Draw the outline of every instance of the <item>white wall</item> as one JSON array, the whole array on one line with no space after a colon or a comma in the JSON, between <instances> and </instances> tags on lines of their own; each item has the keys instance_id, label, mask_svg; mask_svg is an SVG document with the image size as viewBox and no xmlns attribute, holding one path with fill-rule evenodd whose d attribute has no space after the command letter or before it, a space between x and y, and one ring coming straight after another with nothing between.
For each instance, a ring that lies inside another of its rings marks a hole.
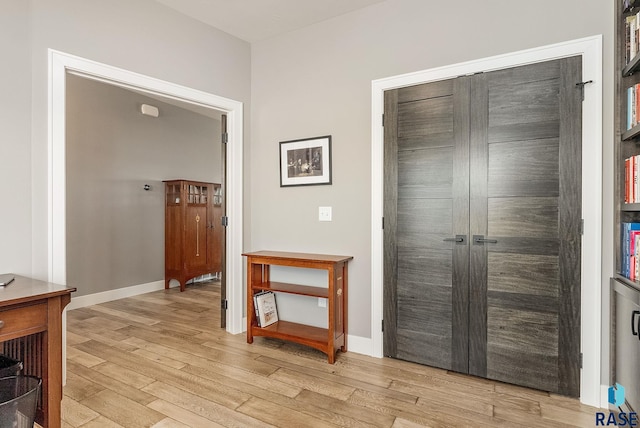
<instances>
[{"instance_id":1,"label":"white wall","mask_svg":"<svg viewBox=\"0 0 640 428\"><path fill-rule=\"evenodd\" d=\"M523 8L506 1L488 0L481 3L471 0L428 2L421 0L389 0L370 7L252 45L252 149L251 179L252 197L251 250L272 249L353 255L354 259L349 268L349 334L366 338L371 337L370 313L371 303L370 181L371 133L370 134L371 80L600 34L604 34L604 138L606 150L603 156L605 168L605 225L604 254L611 254L611 148L613 115L612 106L613 5L599 0L542 0ZM278 141L328 134L333 136L333 186L279 188ZM333 223L319 223L317 219L318 206L333 206ZM308 302L309 308L301 307L297 316L308 319L315 302ZM609 256L604 262L603 277L612 275L612 264ZM286 225L287 233L282 233L282 225Z\"/></svg>"},{"instance_id":2,"label":"white wall","mask_svg":"<svg viewBox=\"0 0 640 428\"><path fill-rule=\"evenodd\" d=\"M153 0L111 0L107 2L99 0L31 0L31 68L24 67L16 73L33 73L31 84L33 90L31 120L31 164L20 167L32 170L31 192L32 198L32 274L39 278L47 278L47 49L50 48L243 102L248 108L250 104L250 45L245 42L179 14ZM0 27L0 36L7 38L4 27ZM24 0L3 0L20 4ZM245 142L249 139L248 129L245 129Z\"/></svg>"}]
</instances>

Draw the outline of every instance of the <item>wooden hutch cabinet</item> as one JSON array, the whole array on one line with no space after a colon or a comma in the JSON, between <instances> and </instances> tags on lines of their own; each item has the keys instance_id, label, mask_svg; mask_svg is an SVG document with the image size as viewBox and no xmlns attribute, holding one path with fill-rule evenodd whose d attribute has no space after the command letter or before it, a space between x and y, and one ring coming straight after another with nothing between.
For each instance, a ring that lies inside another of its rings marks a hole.
<instances>
[{"instance_id":1,"label":"wooden hutch cabinet","mask_svg":"<svg viewBox=\"0 0 640 428\"><path fill-rule=\"evenodd\" d=\"M222 258L222 197L220 184L185 180L165 181L165 289L169 288L170 279L174 279L180 282L180 290L184 291L186 281L198 276L209 274L216 274L222 270L221 262Z\"/></svg>"}]
</instances>

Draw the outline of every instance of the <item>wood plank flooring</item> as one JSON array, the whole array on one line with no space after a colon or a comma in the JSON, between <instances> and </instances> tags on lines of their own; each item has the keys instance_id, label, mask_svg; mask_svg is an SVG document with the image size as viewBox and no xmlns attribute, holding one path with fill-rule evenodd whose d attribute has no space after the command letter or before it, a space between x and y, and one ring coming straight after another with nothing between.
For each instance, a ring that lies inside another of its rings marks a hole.
<instances>
[{"instance_id":1,"label":"wood plank flooring","mask_svg":"<svg viewBox=\"0 0 640 428\"><path fill-rule=\"evenodd\" d=\"M70 311L67 316L67 378L62 406L63 427L256 427L438 427L535 427L594 426L596 409L582 405L577 400L391 359L377 359L350 352L338 353L335 365L329 365L324 354L310 348L277 340L258 337L249 345L244 334L231 335L219 328L219 282L188 286L182 294L175 288Z\"/></svg>"}]
</instances>

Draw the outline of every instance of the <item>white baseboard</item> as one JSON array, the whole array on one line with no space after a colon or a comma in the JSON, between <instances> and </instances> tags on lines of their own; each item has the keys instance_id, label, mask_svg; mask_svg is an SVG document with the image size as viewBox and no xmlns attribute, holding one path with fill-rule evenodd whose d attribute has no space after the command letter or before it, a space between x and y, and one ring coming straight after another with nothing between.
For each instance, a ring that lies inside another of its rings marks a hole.
<instances>
[{"instance_id":1,"label":"white baseboard","mask_svg":"<svg viewBox=\"0 0 640 428\"><path fill-rule=\"evenodd\" d=\"M352 335L348 335L347 344L348 352L352 352L369 356L375 356L373 352L373 342L371 338L366 338Z\"/></svg>"},{"instance_id":2,"label":"white baseboard","mask_svg":"<svg viewBox=\"0 0 640 428\"><path fill-rule=\"evenodd\" d=\"M71 310L107 302L160 290L164 289L165 280L163 280L121 288L78 297L72 297L71 301L67 307L67 310Z\"/></svg>"}]
</instances>

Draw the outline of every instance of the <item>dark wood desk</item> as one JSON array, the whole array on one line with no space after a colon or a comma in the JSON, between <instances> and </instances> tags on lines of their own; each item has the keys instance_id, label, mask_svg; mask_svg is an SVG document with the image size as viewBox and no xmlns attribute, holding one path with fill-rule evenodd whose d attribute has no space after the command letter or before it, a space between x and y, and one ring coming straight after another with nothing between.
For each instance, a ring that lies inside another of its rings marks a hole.
<instances>
[{"instance_id":1,"label":"dark wood desk","mask_svg":"<svg viewBox=\"0 0 640 428\"><path fill-rule=\"evenodd\" d=\"M36 418L36 422L44 427L52 428L61 427L62 372L62 311L71 299L70 293L77 289L15 275L15 280L4 288L0 288L0 342L2 353L24 363L23 374L36 376L42 378L42 388Z\"/></svg>"}]
</instances>

